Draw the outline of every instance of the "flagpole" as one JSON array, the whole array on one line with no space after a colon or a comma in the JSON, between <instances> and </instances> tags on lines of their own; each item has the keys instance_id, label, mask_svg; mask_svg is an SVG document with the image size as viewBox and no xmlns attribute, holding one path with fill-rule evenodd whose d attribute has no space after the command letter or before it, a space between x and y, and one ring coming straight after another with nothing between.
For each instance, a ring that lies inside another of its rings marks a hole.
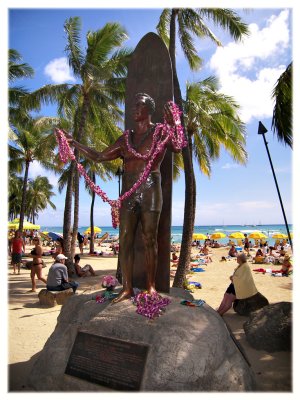
<instances>
[{"instance_id":1,"label":"flagpole","mask_svg":"<svg viewBox=\"0 0 300 400\"><path fill-rule=\"evenodd\" d=\"M261 122L262 121L259 121L258 132L258 134L262 135L267 152L272 171L277 191L284 219L288 236L290 245L293 252L293 246L291 237L286 217L280 192L275 173L273 165L268 147L268 144L265 137L265 132L266 134L267 130Z\"/></svg>"}]
</instances>

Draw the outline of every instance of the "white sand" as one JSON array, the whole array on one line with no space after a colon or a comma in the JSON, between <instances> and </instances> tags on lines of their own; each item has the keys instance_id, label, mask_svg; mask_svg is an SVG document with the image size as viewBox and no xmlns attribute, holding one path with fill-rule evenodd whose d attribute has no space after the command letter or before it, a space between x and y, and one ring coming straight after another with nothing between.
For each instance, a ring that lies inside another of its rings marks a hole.
<instances>
[{"instance_id":1,"label":"white sand","mask_svg":"<svg viewBox=\"0 0 300 400\"><path fill-rule=\"evenodd\" d=\"M8 328L9 366L9 373L10 391L26 391L26 380L33 364L48 338L54 330L61 306L56 306L52 308L44 308L39 305L38 292L46 286L37 280L37 293L27 292L31 289L30 270L21 269L21 275L13 275L11 267L9 267L8 279L9 283L9 308L8 312L9 322ZM251 348L246 341L243 329L243 323L247 318L238 315L231 309L224 317L225 322L229 325L235 337L242 347L257 377L260 387L260 391L291 391L291 352L268 353ZM227 255L228 248L213 249L212 256L213 262L204 267L206 272L193 273L187 277L191 281L199 281L202 285L202 289L195 290L193 294L195 298L202 299L213 308L217 308L229 283L229 277L236 265L236 261L220 262L221 256ZM283 301L292 301L292 277L276 277L253 272L254 279L258 289L271 303ZM85 253L81 258L81 267L86 263L91 264L97 273L96 277L75 278L81 283L77 293L81 293L85 291L98 290L101 276L107 274L114 274L117 266L117 258L105 258L89 256ZM43 277L47 276L49 268L53 261L52 257L44 257L47 267L43 269ZM265 268L270 266L251 264L251 269L259 267Z\"/></svg>"}]
</instances>

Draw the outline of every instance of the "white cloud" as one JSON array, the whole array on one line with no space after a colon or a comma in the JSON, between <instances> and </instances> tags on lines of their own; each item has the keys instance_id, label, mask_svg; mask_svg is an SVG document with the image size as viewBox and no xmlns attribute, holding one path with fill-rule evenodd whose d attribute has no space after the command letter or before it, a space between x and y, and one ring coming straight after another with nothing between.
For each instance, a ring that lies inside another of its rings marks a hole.
<instances>
[{"instance_id":1,"label":"white cloud","mask_svg":"<svg viewBox=\"0 0 300 400\"><path fill-rule=\"evenodd\" d=\"M249 122L253 118L266 118L271 117L273 109L273 103L271 97L272 91L277 80L280 75L285 69L287 65L282 65L282 58L286 50L290 44L289 39L290 34L288 24L289 10L284 10L277 16L271 16L266 23L266 27L261 29L254 23L249 25L250 35L241 42L236 43L232 42L225 46L216 50L209 63L210 67L219 78L221 86L220 90L225 93L234 97L237 102L241 105L241 117L245 123Z\"/></svg>"},{"instance_id":2,"label":"white cloud","mask_svg":"<svg viewBox=\"0 0 300 400\"><path fill-rule=\"evenodd\" d=\"M50 184L54 186L53 187L54 189L58 187L58 181L59 177L52 172L51 171L47 171L43 168L39 162L35 161L33 161L30 165L29 172L29 176L31 179L35 179L38 176L44 176L48 178Z\"/></svg>"},{"instance_id":3,"label":"white cloud","mask_svg":"<svg viewBox=\"0 0 300 400\"><path fill-rule=\"evenodd\" d=\"M66 57L64 57L60 58L54 59L47 64L44 70L44 73L55 83L63 83L68 81L75 82L75 79L72 74Z\"/></svg>"},{"instance_id":4,"label":"white cloud","mask_svg":"<svg viewBox=\"0 0 300 400\"><path fill-rule=\"evenodd\" d=\"M236 168L239 166L236 164L227 163L225 164L220 168L225 169L229 169Z\"/></svg>"}]
</instances>

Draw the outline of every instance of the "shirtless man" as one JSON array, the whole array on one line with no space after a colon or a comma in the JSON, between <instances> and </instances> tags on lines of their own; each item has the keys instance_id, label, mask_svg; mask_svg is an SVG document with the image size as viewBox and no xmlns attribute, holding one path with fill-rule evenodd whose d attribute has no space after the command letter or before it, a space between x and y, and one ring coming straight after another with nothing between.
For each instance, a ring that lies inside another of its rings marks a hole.
<instances>
[{"instance_id":1,"label":"shirtless man","mask_svg":"<svg viewBox=\"0 0 300 400\"><path fill-rule=\"evenodd\" d=\"M147 267L147 290L150 294L155 293L155 279L157 267L157 256L158 252L157 237L158 226L162 205L162 198L160 166L163 160L166 148L156 159L151 168L151 172L147 179L130 197L123 201L120 211L120 241L119 258L122 272L123 284L123 289L114 302L118 302L129 298L134 295L132 283L134 258L134 238L140 220L145 248L145 260ZM129 190L136 182L147 165L147 161L136 157L128 150L124 135L120 136L115 143L103 151L99 152L75 141L70 135L66 134L69 143L75 147L85 156L95 162L111 161L122 157L124 164L124 172L122 182L122 194ZM136 97L133 113L135 124L134 130L130 130L129 139L130 146L141 154L146 154L152 146L155 124L151 122L151 117L155 110L154 100L148 95L140 92ZM175 125L170 107L167 103L164 108L165 117L169 125ZM167 146L174 152L180 152L170 142Z\"/></svg>"}]
</instances>

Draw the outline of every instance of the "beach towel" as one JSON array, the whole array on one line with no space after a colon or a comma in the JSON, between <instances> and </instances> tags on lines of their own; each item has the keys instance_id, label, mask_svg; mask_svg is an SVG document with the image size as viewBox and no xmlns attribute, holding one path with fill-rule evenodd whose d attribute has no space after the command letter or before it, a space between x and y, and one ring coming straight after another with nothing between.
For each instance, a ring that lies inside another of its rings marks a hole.
<instances>
[{"instance_id":1,"label":"beach towel","mask_svg":"<svg viewBox=\"0 0 300 400\"><path fill-rule=\"evenodd\" d=\"M192 281L188 281L190 282L186 282L185 286L184 284L185 289L191 291L192 293L194 289L201 289L202 287L201 283Z\"/></svg>"},{"instance_id":2,"label":"beach towel","mask_svg":"<svg viewBox=\"0 0 300 400\"><path fill-rule=\"evenodd\" d=\"M206 301L199 299L201 300L191 300L193 301L183 300L179 303L186 306L195 307L201 307L205 302Z\"/></svg>"},{"instance_id":3,"label":"beach towel","mask_svg":"<svg viewBox=\"0 0 300 400\"><path fill-rule=\"evenodd\" d=\"M197 268L194 267L190 269L192 270L190 271L197 272L205 272L205 269L204 269L200 267L195 267Z\"/></svg>"}]
</instances>

